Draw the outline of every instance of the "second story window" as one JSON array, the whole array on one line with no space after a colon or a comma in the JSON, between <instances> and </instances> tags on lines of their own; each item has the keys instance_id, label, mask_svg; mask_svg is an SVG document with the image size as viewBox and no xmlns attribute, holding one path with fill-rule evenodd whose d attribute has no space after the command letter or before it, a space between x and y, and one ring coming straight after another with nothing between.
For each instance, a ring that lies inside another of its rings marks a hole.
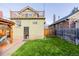
<instances>
[{"instance_id":1,"label":"second story window","mask_svg":"<svg viewBox=\"0 0 79 59\"><path fill-rule=\"evenodd\" d=\"M32 13L28 13L27 12L26 17L32 17Z\"/></svg>"},{"instance_id":2,"label":"second story window","mask_svg":"<svg viewBox=\"0 0 79 59\"><path fill-rule=\"evenodd\" d=\"M32 14L30 13L28 13L28 17L32 17Z\"/></svg>"},{"instance_id":3,"label":"second story window","mask_svg":"<svg viewBox=\"0 0 79 59\"><path fill-rule=\"evenodd\" d=\"M37 24L37 21L33 21L33 24Z\"/></svg>"},{"instance_id":4,"label":"second story window","mask_svg":"<svg viewBox=\"0 0 79 59\"><path fill-rule=\"evenodd\" d=\"M16 26L19 27L21 26L21 21L20 20L16 20Z\"/></svg>"},{"instance_id":5,"label":"second story window","mask_svg":"<svg viewBox=\"0 0 79 59\"><path fill-rule=\"evenodd\" d=\"M27 17L28 17L28 14L24 15Z\"/></svg>"}]
</instances>

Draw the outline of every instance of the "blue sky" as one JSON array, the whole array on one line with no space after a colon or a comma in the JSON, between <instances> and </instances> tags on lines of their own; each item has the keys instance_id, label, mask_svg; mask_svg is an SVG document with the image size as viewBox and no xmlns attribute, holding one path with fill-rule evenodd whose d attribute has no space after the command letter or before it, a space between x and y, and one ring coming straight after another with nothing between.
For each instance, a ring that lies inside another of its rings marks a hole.
<instances>
[{"instance_id":1,"label":"blue sky","mask_svg":"<svg viewBox=\"0 0 79 59\"><path fill-rule=\"evenodd\" d=\"M8 18L6 19L10 18L9 14L10 15L9 11L10 13L10 9L11 10L15 11L20 10L25 7L28 6L30 6L35 9L41 11L41 10L45 10L46 23L49 25L49 24L53 23L53 14L56 14L56 18L57 16L56 21L59 15L60 17L61 18L67 15L71 12L74 7L75 5L75 7L79 7L79 4L75 3L44 3L46 4L42 3L3 3L1 4L0 2L0 10L2 10L4 14L4 18Z\"/></svg>"}]
</instances>

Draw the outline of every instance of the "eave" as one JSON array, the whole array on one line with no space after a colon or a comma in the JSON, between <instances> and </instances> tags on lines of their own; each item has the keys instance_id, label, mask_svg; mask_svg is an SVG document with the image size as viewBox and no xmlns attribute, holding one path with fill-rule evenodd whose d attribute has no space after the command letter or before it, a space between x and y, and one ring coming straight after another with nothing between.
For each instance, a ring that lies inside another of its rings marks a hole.
<instances>
[{"instance_id":1,"label":"eave","mask_svg":"<svg viewBox=\"0 0 79 59\"><path fill-rule=\"evenodd\" d=\"M27 19L32 20L37 19L41 20L45 20L45 18L9 18L12 20L20 20L18 19L23 20L29 20Z\"/></svg>"}]
</instances>

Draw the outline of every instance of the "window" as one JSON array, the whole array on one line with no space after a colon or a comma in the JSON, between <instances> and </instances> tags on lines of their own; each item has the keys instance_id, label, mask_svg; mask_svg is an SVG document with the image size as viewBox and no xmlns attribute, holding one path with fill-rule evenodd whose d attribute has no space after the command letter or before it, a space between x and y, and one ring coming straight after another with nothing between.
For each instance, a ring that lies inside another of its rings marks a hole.
<instances>
[{"instance_id":1,"label":"window","mask_svg":"<svg viewBox=\"0 0 79 59\"><path fill-rule=\"evenodd\" d=\"M37 21L34 21L33 24L37 24Z\"/></svg>"},{"instance_id":2,"label":"window","mask_svg":"<svg viewBox=\"0 0 79 59\"><path fill-rule=\"evenodd\" d=\"M31 15L29 12L28 17L32 17L32 13Z\"/></svg>"},{"instance_id":3,"label":"window","mask_svg":"<svg viewBox=\"0 0 79 59\"><path fill-rule=\"evenodd\" d=\"M21 26L21 21L20 20L16 20L16 26L19 26L17 27Z\"/></svg>"},{"instance_id":4,"label":"window","mask_svg":"<svg viewBox=\"0 0 79 59\"><path fill-rule=\"evenodd\" d=\"M28 13L27 12L26 17L32 17L32 13Z\"/></svg>"},{"instance_id":5,"label":"window","mask_svg":"<svg viewBox=\"0 0 79 59\"><path fill-rule=\"evenodd\" d=\"M73 20L70 25L71 28L75 28L76 24Z\"/></svg>"},{"instance_id":6,"label":"window","mask_svg":"<svg viewBox=\"0 0 79 59\"><path fill-rule=\"evenodd\" d=\"M26 17L28 17L28 14L26 14Z\"/></svg>"}]
</instances>

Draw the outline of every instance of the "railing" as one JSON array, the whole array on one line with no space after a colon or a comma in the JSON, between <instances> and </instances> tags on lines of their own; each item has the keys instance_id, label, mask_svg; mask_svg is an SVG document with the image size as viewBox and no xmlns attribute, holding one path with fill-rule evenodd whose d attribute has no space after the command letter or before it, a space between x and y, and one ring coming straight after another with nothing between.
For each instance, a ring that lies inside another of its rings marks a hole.
<instances>
[{"instance_id":1,"label":"railing","mask_svg":"<svg viewBox=\"0 0 79 59\"><path fill-rule=\"evenodd\" d=\"M62 28L60 29L56 29L56 35L60 37L62 37L67 40L69 40L76 44L79 44L79 29L77 28Z\"/></svg>"},{"instance_id":2,"label":"railing","mask_svg":"<svg viewBox=\"0 0 79 59\"><path fill-rule=\"evenodd\" d=\"M17 18L21 16L21 14L19 14L19 11L12 11L10 13L11 14L11 18ZM37 14L38 17L35 17L35 18L44 18L45 15L45 12L44 11L35 11ZM29 18L29 17L26 17L26 15L24 15L24 17ZM31 17L30 18L31 18Z\"/></svg>"}]
</instances>

